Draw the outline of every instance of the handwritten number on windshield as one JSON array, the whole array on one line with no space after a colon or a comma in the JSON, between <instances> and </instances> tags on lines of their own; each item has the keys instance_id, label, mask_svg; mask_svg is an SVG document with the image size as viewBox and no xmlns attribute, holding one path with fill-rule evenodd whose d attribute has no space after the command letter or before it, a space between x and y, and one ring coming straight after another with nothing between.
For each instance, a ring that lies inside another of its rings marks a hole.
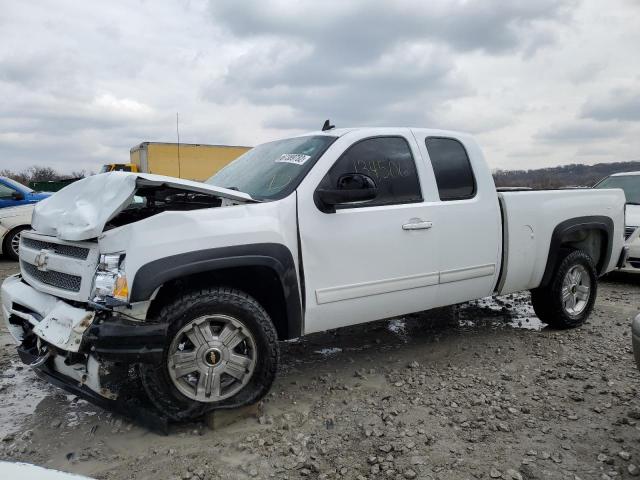
<instances>
[{"instance_id":1,"label":"handwritten number on windshield","mask_svg":"<svg viewBox=\"0 0 640 480\"><path fill-rule=\"evenodd\" d=\"M291 176L285 176L281 174L274 174L270 181L268 183L268 191L279 191L288 185L293 179Z\"/></svg>"}]
</instances>

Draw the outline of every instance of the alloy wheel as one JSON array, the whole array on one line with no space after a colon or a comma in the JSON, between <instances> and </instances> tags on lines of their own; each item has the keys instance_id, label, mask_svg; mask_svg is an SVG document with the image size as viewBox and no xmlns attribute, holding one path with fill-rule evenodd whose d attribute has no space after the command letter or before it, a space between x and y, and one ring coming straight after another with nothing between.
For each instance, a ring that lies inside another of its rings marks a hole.
<instances>
[{"instance_id":1,"label":"alloy wheel","mask_svg":"<svg viewBox=\"0 0 640 480\"><path fill-rule=\"evenodd\" d=\"M591 292L591 279L585 267L581 265L573 265L567 272L563 280L562 289L562 304L566 313L571 316L578 316L584 311L588 304Z\"/></svg>"},{"instance_id":2,"label":"alloy wheel","mask_svg":"<svg viewBox=\"0 0 640 480\"><path fill-rule=\"evenodd\" d=\"M176 388L189 399L201 402L215 402L231 397L241 390L249 381L256 366L257 354L255 339L247 327L238 319L225 315L208 315L199 317L189 322L178 331L170 346L167 359L169 375Z\"/></svg>"}]
</instances>

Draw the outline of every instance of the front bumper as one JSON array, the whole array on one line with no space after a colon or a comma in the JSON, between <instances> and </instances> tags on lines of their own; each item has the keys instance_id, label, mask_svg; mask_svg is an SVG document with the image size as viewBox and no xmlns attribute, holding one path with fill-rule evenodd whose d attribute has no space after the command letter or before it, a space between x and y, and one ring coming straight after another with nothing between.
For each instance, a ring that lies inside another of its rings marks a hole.
<instances>
[{"instance_id":1,"label":"front bumper","mask_svg":"<svg viewBox=\"0 0 640 480\"><path fill-rule=\"evenodd\" d=\"M634 273L640 273L640 239L637 239L628 246L628 252L626 260L622 266L621 271L629 272Z\"/></svg>"},{"instance_id":2,"label":"front bumper","mask_svg":"<svg viewBox=\"0 0 640 480\"><path fill-rule=\"evenodd\" d=\"M640 227L635 227L634 231L627 238L625 242L624 260L620 263L619 268L622 271L634 273L640 273ZM634 227L627 227L630 228L634 228Z\"/></svg>"},{"instance_id":3,"label":"front bumper","mask_svg":"<svg viewBox=\"0 0 640 480\"><path fill-rule=\"evenodd\" d=\"M34 369L55 384L62 383L83 391L89 390L102 398L113 400L119 396L119 384L124 381L131 363L155 363L161 361L167 330L167 324L129 320L112 312L96 311L76 306L51 295L38 291L25 282L19 274L6 278L2 286L2 311L8 329L18 344L18 351L24 363L32 364L34 360L43 357L45 350L51 358Z\"/></svg>"}]
</instances>

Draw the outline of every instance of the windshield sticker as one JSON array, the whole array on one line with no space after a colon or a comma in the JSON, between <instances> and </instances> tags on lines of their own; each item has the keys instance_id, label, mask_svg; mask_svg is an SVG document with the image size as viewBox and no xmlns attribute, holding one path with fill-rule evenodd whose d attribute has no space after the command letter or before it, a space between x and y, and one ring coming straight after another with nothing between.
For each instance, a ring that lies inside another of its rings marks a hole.
<instances>
[{"instance_id":1,"label":"windshield sticker","mask_svg":"<svg viewBox=\"0 0 640 480\"><path fill-rule=\"evenodd\" d=\"M311 157L307 155L301 154L282 154L279 158L274 161L277 163L290 163L298 165L302 165L310 159Z\"/></svg>"}]
</instances>

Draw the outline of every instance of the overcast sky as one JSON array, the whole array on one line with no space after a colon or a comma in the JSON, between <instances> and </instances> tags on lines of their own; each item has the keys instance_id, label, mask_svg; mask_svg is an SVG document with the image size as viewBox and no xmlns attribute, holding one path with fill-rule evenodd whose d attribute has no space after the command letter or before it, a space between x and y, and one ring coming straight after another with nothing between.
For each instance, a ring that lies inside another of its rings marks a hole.
<instances>
[{"instance_id":1,"label":"overcast sky","mask_svg":"<svg viewBox=\"0 0 640 480\"><path fill-rule=\"evenodd\" d=\"M143 141L176 141L175 113L179 111L182 142L250 145L319 128L327 117L338 126L419 126L470 131L477 135L492 168L532 168L570 163L591 163L640 159L640 2L633 0L419 1L332 0L126 1L93 2L32 0L3 2L0 18L0 168L22 169L35 164L52 166L63 172L82 169L97 170L102 163L127 161L130 147Z\"/></svg>"}]
</instances>

